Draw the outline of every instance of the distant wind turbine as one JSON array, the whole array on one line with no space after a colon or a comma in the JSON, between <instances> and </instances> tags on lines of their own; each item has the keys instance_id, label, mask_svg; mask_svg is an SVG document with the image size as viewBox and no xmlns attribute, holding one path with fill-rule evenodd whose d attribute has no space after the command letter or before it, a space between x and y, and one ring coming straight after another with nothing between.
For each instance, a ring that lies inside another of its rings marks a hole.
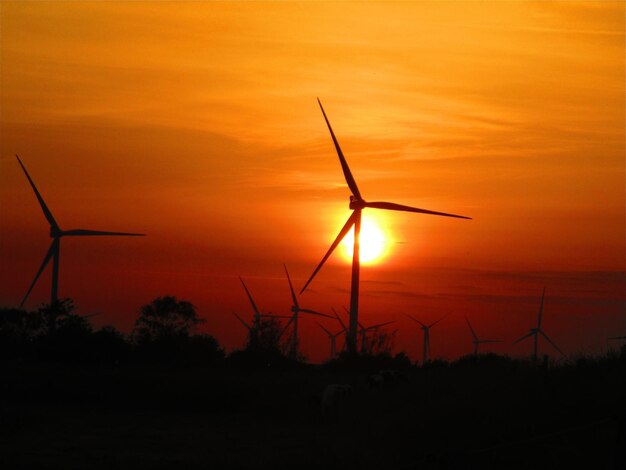
<instances>
[{"instance_id":1,"label":"distant wind turbine","mask_svg":"<svg viewBox=\"0 0 626 470\"><path fill-rule=\"evenodd\" d=\"M330 341L330 359L334 359L336 356L336 340L339 336L345 332L345 325L341 330L334 334L329 330L319 323L317 323L320 328L326 333Z\"/></svg>"},{"instance_id":2,"label":"distant wind turbine","mask_svg":"<svg viewBox=\"0 0 626 470\"><path fill-rule=\"evenodd\" d=\"M274 315L270 313L268 314L262 313L258 308L252 296L243 279L239 277L240 280L248 298L253 309L253 321L251 327L258 331L261 322L261 318L267 317L268 318L291 318L288 316ZM235 315L242 321L236 314Z\"/></svg>"},{"instance_id":3,"label":"distant wind turbine","mask_svg":"<svg viewBox=\"0 0 626 470\"><path fill-rule=\"evenodd\" d=\"M471 325L469 320L466 316L465 318L466 320L473 337L474 351L474 355L476 356L478 355L479 347L480 344L495 343L502 342L502 340L480 340Z\"/></svg>"},{"instance_id":4,"label":"distant wind turbine","mask_svg":"<svg viewBox=\"0 0 626 470\"><path fill-rule=\"evenodd\" d=\"M561 355L566 356L547 335L541 328L542 317L543 313L543 309L546 287L543 288L536 329L531 327L528 334L525 335L513 342L514 345L525 339L532 336L534 341L533 352L533 359L536 360L538 356L538 335L543 336L549 344L557 350Z\"/></svg>"},{"instance_id":5,"label":"distant wind turbine","mask_svg":"<svg viewBox=\"0 0 626 470\"><path fill-rule=\"evenodd\" d=\"M299 344L298 343L298 317L300 313L315 315L330 318L335 318L331 316L309 309L301 308L298 302L286 265L284 265L285 271L289 285L293 303L291 309L292 315L281 333L281 337L291 324L293 324L293 331L291 353L294 358L297 358Z\"/></svg>"},{"instance_id":6,"label":"distant wind turbine","mask_svg":"<svg viewBox=\"0 0 626 470\"><path fill-rule=\"evenodd\" d=\"M450 217L469 219L469 217L427 210L389 202L368 202L363 199L324 110L318 97L318 102L322 112L338 155L345 179L351 192L349 208L353 211L333 243L300 292L303 293L306 288L338 245L354 225L354 239L351 286L350 319L347 337L347 348L349 353L356 354L356 341L358 322L359 283L360 269L360 256L359 252L360 240L361 218L362 210L367 208L411 212Z\"/></svg>"},{"instance_id":7,"label":"distant wind turbine","mask_svg":"<svg viewBox=\"0 0 626 470\"><path fill-rule=\"evenodd\" d=\"M429 325L425 324L419 320L409 315L406 315L411 319L420 324L420 328L422 329L423 333L423 348L422 365L426 363L430 360L430 329L435 325L447 317L447 315L434 322Z\"/></svg>"},{"instance_id":8,"label":"distant wind turbine","mask_svg":"<svg viewBox=\"0 0 626 470\"><path fill-rule=\"evenodd\" d=\"M18 155L15 155L28 180L42 209L44 215L50 226L50 236L53 240L35 277L20 304L19 308L22 308L44 269L52 258L53 266L52 264L51 304L58 302L58 288L59 266L60 242L62 237L71 236L145 236L145 234L120 232L100 231L82 229L62 230L56 221Z\"/></svg>"},{"instance_id":9,"label":"distant wind turbine","mask_svg":"<svg viewBox=\"0 0 626 470\"><path fill-rule=\"evenodd\" d=\"M362 323L358 322L358 333L361 338L361 352L363 353L367 352L367 333L371 332L375 332L382 327L396 322L394 321L388 321L386 322L377 324L365 327ZM344 310L349 314L349 310L344 307ZM336 317L341 321L338 316ZM343 325L343 322L340 323Z\"/></svg>"}]
</instances>

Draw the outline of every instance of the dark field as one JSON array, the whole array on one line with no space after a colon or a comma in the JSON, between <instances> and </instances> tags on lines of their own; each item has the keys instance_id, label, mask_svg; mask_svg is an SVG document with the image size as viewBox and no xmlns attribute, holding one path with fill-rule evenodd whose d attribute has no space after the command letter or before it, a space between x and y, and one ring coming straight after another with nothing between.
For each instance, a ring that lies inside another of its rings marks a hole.
<instances>
[{"instance_id":1,"label":"dark field","mask_svg":"<svg viewBox=\"0 0 626 470\"><path fill-rule=\"evenodd\" d=\"M241 370L225 367L182 368L129 365L96 369L77 366L2 364L0 459L1 468L217 468L232 469L289 468L405 468L409 469L462 468L526 469L551 468L624 469L626 442L624 421L626 388L626 362L623 355L599 360L581 360L565 365L547 367L495 356L482 357L478 364L470 357L451 364L435 363L424 368L411 367L402 372L405 376L385 383L379 390L366 386L367 368L361 365L358 371L318 366L303 366L285 370ZM324 415L314 397L329 383L350 383L354 392L333 411Z\"/></svg>"}]
</instances>

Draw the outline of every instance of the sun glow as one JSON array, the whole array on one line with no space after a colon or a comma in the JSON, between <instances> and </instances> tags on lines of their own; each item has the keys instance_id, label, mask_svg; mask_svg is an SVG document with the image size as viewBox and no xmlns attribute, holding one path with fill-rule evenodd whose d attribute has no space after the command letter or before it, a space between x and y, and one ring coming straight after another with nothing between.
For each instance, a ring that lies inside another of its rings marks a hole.
<instances>
[{"instance_id":1,"label":"sun glow","mask_svg":"<svg viewBox=\"0 0 626 470\"><path fill-rule=\"evenodd\" d=\"M360 260L362 264L373 264L382 260L388 252L388 245L387 238L384 232L380 227L376 220L370 217L363 216L361 225L360 242ZM352 262L354 238L354 228L351 229L342 242L342 253L345 259Z\"/></svg>"}]
</instances>

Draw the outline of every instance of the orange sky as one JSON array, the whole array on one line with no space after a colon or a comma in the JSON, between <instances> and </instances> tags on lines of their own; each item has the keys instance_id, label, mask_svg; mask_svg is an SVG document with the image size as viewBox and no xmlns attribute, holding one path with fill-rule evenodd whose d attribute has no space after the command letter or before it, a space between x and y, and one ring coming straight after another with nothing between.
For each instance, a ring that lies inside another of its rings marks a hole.
<instances>
[{"instance_id":1,"label":"orange sky","mask_svg":"<svg viewBox=\"0 0 626 470\"><path fill-rule=\"evenodd\" d=\"M397 345L416 358L421 344L405 312L429 321L447 313L453 314L432 335L432 354L451 357L472 350L463 316L467 313L480 335L515 339L533 323L542 286L547 285L545 330L567 351L599 351L607 334L626 334L625 107L625 8L623 2L428 2L389 4L289 3L1 2L0 7L1 54L0 111L0 304L18 304L49 246L48 227L13 154L19 153L62 228L85 228L147 232L146 239L63 239L59 295L73 297L81 312L103 311L94 324L112 323L128 331L140 306L158 295L173 294L192 301L207 320L206 328L229 349L242 344L245 332L229 312L251 313L236 276L243 275L262 309L285 313L290 304L281 264L286 261L298 288L308 277L348 216L348 193L332 143L315 98L320 96L364 197L473 216L473 222L401 213L385 214L384 227L391 237L385 262L363 268L361 310L364 323L397 319ZM333 256L302 298L303 305L323 310L348 304L349 266L341 256ZM323 359L328 346L314 320L304 319L301 346L311 360ZM48 298L50 274L45 272L26 306L34 307ZM497 349L521 355L528 347L508 345Z\"/></svg>"}]
</instances>

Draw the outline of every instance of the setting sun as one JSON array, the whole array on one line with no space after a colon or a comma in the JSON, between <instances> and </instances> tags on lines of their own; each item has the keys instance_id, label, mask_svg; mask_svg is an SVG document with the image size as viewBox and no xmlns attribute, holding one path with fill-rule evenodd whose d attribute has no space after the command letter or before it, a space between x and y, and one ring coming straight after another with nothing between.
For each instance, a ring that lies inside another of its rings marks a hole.
<instances>
[{"instance_id":1,"label":"setting sun","mask_svg":"<svg viewBox=\"0 0 626 470\"><path fill-rule=\"evenodd\" d=\"M380 227L376 220L367 216L363 216L361 228L360 245L360 260L362 264L372 264L381 260L388 253L388 247L387 238L384 232ZM342 253L345 259L351 261L353 255L354 227L346 236L342 242Z\"/></svg>"}]
</instances>

